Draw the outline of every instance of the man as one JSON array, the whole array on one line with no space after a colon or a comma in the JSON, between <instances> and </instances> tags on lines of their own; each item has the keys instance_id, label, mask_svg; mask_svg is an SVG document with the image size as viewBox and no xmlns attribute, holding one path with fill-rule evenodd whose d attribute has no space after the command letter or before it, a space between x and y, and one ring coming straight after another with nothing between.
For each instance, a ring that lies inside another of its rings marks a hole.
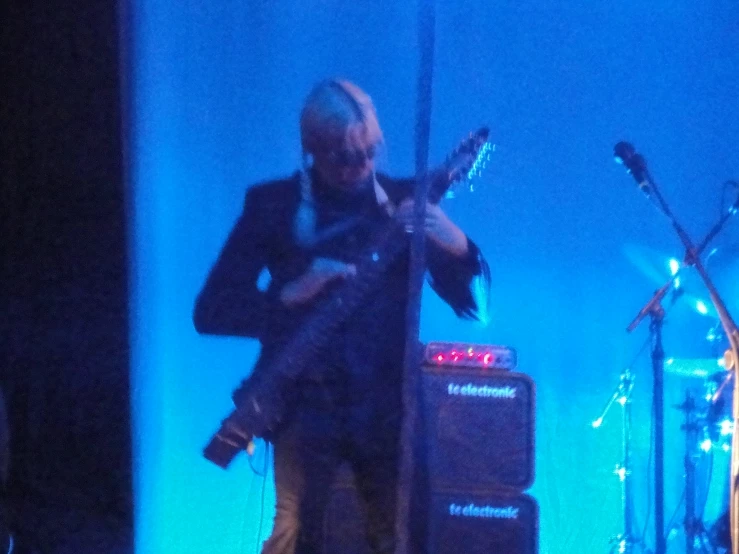
<instances>
[{"instance_id":1,"label":"man","mask_svg":"<svg viewBox=\"0 0 739 554\"><path fill-rule=\"evenodd\" d=\"M197 299L194 316L195 328L202 333L233 334L258 338L262 344L262 357L271 357L333 288L355 278L357 258L373 244L373 235L396 218L402 225L412 222L413 182L390 179L375 173L375 155L384 140L372 102L362 90L347 81L330 80L319 83L309 95L301 114L300 126L305 168L291 177L249 188L243 211ZM273 436L277 503L274 528L262 551L267 554L305 554L321 552L323 519L329 488L340 463L349 462L367 513L367 540L374 553L394 552L395 489L402 410L401 393L409 260L405 253L383 274L374 294L331 339L330 347L322 351L318 362L302 373L288 392L290 410ZM487 276L487 267L475 244L437 207L429 204L426 217L427 255L432 285L460 316L474 318L477 307L470 285L475 276ZM256 283L265 267L272 278L265 292ZM234 396L238 405L243 387Z\"/></svg>"}]
</instances>

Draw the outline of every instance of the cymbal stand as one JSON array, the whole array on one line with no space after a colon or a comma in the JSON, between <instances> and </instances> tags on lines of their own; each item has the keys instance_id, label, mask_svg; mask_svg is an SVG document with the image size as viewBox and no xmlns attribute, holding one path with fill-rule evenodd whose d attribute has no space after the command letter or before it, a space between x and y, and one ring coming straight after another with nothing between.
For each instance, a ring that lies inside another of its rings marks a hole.
<instances>
[{"instance_id":1,"label":"cymbal stand","mask_svg":"<svg viewBox=\"0 0 739 554\"><path fill-rule=\"evenodd\" d=\"M705 428L699 421L695 414L697 410L695 401L690 391L686 391L685 400L678 408L686 414L682 428L685 434L685 449L684 458L685 480L685 515L683 524L686 543L685 554L716 554L704 525L702 519L696 516L696 479L695 479L697 460L700 456L700 451L698 443L699 432Z\"/></svg>"},{"instance_id":2,"label":"cymbal stand","mask_svg":"<svg viewBox=\"0 0 739 554\"><path fill-rule=\"evenodd\" d=\"M628 368L621 374L619 383L600 415L591 425L595 428L599 428L603 422L606 415L615 402L622 406L622 446L623 458L621 463L617 465L613 473L619 477L621 484L621 493L623 516L623 532L611 538L610 554L635 554L639 552L648 553L642 541L634 535L633 526L633 491L631 461L631 440L632 414L631 395L634 385L634 376Z\"/></svg>"}]
</instances>

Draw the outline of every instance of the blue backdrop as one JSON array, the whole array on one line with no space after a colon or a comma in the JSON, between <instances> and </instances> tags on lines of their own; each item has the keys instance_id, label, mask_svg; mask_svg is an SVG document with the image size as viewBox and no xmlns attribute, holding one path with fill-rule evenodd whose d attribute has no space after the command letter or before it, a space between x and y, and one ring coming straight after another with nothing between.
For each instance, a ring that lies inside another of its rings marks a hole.
<instances>
[{"instance_id":1,"label":"blue backdrop","mask_svg":"<svg viewBox=\"0 0 739 554\"><path fill-rule=\"evenodd\" d=\"M519 349L521 369L537 381L537 476L532 492L541 505L541 553L606 552L609 538L622 528L619 483L612 471L620 458L621 436L616 410L598 431L589 426L647 337L646 324L629 336L623 328L668 275L667 258L682 251L675 234L611 157L614 143L629 139L645 154L671 205L695 238L702 235L719 214L720 183L739 174L739 6L733 1L692 2L680 0L568 3L540 0L536 2L438 2L431 159L437 163L469 130L488 123L498 148L477 191L444 205L446 210L481 246L493 270L491 323L486 327L462 323L429 291L424 292L422 339L507 344ZM230 391L249 370L258 348L254 341L197 336L190 321L194 298L241 208L247 185L294 171L300 160L297 118L302 101L315 80L341 75L363 86L374 98L387 139L382 169L398 176L412 173L418 47L415 2L197 1L129 0L124 9L129 91L133 376L137 552L253 552L270 531L274 495L270 477L255 476L244 456L226 473L200 458L201 448L230 406ZM636 375L634 439L637 519L640 533L650 510L648 481L650 369L647 355L631 366ZM683 489L681 416L671 405L679 401L686 386L701 387L701 381L667 373L667 514L682 519L679 503ZM715 354L703 338L712 323L682 299L668 317L665 340L668 357L703 358ZM706 519L715 518L721 508L728 456L717 450ZM739 242L735 221L721 241L725 246ZM670 542L670 551L681 551L679 533ZM265 462L260 451L252 464L260 471ZM701 483L711 460L701 461ZM736 307L739 292L725 290ZM702 288L693 280L691 292L701 296Z\"/></svg>"}]
</instances>

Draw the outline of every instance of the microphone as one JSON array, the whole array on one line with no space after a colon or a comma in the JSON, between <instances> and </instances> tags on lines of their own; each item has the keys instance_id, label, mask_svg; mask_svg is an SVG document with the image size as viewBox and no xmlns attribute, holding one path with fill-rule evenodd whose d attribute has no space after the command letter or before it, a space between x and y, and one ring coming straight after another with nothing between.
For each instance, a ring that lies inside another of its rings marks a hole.
<instances>
[{"instance_id":1,"label":"microphone","mask_svg":"<svg viewBox=\"0 0 739 554\"><path fill-rule=\"evenodd\" d=\"M621 141L614 146L614 157L616 162L622 164L626 167L628 173L632 175L642 192L648 197L650 197L651 191L649 180L647 176L647 169L646 160L635 150L634 146L627 142Z\"/></svg>"}]
</instances>

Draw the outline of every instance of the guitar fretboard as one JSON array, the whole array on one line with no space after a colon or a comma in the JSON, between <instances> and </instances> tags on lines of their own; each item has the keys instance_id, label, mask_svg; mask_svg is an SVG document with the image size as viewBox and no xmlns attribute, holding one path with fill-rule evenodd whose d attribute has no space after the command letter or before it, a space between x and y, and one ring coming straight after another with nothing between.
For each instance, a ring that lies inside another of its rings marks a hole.
<instances>
[{"instance_id":1,"label":"guitar fretboard","mask_svg":"<svg viewBox=\"0 0 739 554\"><path fill-rule=\"evenodd\" d=\"M338 330L380 285L382 277L388 269L408 248L408 238L402 227L396 221L389 221L385 228L379 233L378 247L369 250L362 255L358 264L356 275L331 294L308 318L282 349L279 355L274 359L270 369L276 375L293 380L310 364L321 351L328 346Z\"/></svg>"}]
</instances>

